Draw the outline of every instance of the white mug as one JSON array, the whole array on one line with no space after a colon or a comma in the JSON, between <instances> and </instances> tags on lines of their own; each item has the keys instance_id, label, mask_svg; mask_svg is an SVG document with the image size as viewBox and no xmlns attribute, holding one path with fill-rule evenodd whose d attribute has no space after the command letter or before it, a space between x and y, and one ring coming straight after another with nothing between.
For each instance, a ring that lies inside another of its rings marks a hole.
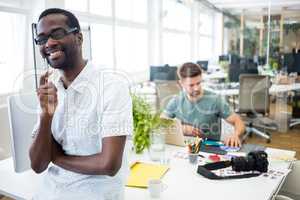
<instances>
[{"instance_id":1,"label":"white mug","mask_svg":"<svg viewBox=\"0 0 300 200\"><path fill-rule=\"evenodd\" d=\"M150 195L151 198L158 198L160 197L162 192L166 189L166 185L164 184L163 183L160 179L150 179L148 182L148 188Z\"/></svg>"}]
</instances>

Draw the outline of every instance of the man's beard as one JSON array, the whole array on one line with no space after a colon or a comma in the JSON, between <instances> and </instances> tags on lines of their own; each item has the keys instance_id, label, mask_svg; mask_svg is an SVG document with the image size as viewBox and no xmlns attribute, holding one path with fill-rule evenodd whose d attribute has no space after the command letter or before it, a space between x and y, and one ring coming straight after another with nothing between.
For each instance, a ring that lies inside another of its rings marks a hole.
<instances>
[{"instance_id":1,"label":"man's beard","mask_svg":"<svg viewBox=\"0 0 300 200\"><path fill-rule=\"evenodd\" d=\"M190 97L198 97L201 93L201 91L199 90L195 91L194 91L188 95L192 96Z\"/></svg>"},{"instance_id":2,"label":"man's beard","mask_svg":"<svg viewBox=\"0 0 300 200\"><path fill-rule=\"evenodd\" d=\"M73 68L75 63L75 58L76 54L75 49L76 47L69 46L67 47L62 48L62 50L64 54L64 58L61 63L55 64L53 63L56 63L52 61L47 57L46 56L47 61L50 65L53 68L62 70L69 69Z\"/></svg>"}]
</instances>

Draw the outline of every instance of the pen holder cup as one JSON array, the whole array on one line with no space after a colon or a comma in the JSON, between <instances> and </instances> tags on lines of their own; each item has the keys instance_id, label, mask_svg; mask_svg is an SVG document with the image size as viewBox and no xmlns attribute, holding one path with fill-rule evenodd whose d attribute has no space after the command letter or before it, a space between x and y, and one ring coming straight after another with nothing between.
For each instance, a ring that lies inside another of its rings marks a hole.
<instances>
[{"instance_id":1,"label":"pen holder cup","mask_svg":"<svg viewBox=\"0 0 300 200\"><path fill-rule=\"evenodd\" d=\"M192 164L196 164L198 160L198 153L189 153L188 156L189 162Z\"/></svg>"}]
</instances>

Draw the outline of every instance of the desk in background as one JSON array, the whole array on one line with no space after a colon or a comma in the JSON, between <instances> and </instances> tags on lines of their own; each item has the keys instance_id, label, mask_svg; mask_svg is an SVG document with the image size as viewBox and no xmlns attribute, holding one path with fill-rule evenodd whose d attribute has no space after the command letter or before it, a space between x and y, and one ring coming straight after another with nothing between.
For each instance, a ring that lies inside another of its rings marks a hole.
<instances>
[{"instance_id":1,"label":"desk in background","mask_svg":"<svg viewBox=\"0 0 300 200\"><path fill-rule=\"evenodd\" d=\"M272 85L269 90L270 94L275 96L276 97L276 101L281 102L281 103L276 104L275 111L276 109L275 121L277 121L279 125L278 130L280 132L287 132L289 128L289 123L293 124L291 123L299 124L299 119L294 119L294 122L292 118L290 122L287 111L287 96L285 93L292 91L300 91L300 83L294 83L292 84L272 84ZM225 88L221 89L222 84L220 84L216 88L216 84L213 85L208 83L203 85L204 89L211 92L228 98L228 97L232 97L234 109L235 109L236 102L235 100L236 98L239 94L239 89L238 87L232 88L225 86Z\"/></svg>"},{"instance_id":2,"label":"desk in background","mask_svg":"<svg viewBox=\"0 0 300 200\"><path fill-rule=\"evenodd\" d=\"M208 84L204 84L204 89L213 93L224 96L238 96L239 94L239 89L238 87L232 88L225 87L224 89L217 89L213 86L215 85ZM300 83L295 83L287 85L272 84L271 88L269 90L270 94L275 95L278 93L287 92L291 91L300 90Z\"/></svg>"},{"instance_id":3,"label":"desk in background","mask_svg":"<svg viewBox=\"0 0 300 200\"><path fill-rule=\"evenodd\" d=\"M197 174L196 171L197 165L193 165L188 162L188 160L174 157L174 153L187 150L182 147L167 145L166 150L166 154L170 161L169 163L170 169L161 180L167 185L167 189L163 192L163 196L161 199L169 200L196 199L206 199L215 200L224 199L227 197L232 200L241 200L239 199L250 200L256 199L263 200L269 200L278 192L286 176L274 180L261 176L247 179L225 180L209 180ZM42 179L42 175L37 175L31 170L18 174L13 171L13 167L12 158L0 161L0 193L15 199L31 199L37 189L39 184ZM150 199L147 189L125 187L125 200L131 200ZM291 162L279 161L270 161L270 168L275 169L287 169L291 167ZM131 151L129 158L132 162L137 160L142 161L149 161L148 153L141 155L137 155ZM266 148L270 155L276 155L276 149ZM289 151L282 151L289 156L295 156L295 152Z\"/></svg>"}]
</instances>

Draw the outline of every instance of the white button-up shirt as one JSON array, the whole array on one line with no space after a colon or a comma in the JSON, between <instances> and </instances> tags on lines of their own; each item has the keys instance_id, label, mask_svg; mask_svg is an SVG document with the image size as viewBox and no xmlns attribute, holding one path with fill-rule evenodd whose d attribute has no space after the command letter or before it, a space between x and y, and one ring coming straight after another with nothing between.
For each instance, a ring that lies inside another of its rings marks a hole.
<instances>
[{"instance_id":1,"label":"white button-up shirt","mask_svg":"<svg viewBox=\"0 0 300 200\"><path fill-rule=\"evenodd\" d=\"M58 102L53 118L51 126L52 134L56 141L60 144L67 155L72 155L83 156L95 154L101 152L102 146L102 138L107 137L126 135L131 135L133 130L132 108L132 104L129 92L127 77L123 74L117 74L111 71L98 68L89 61L84 68L67 89L65 89L59 75L55 77L55 74L51 77L57 88ZM77 200L75 199L95 200L122 199L128 167L126 157L126 150L125 148L121 168L117 174L113 177L101 175L86 175L73 172L62 168L51 163L45 176L44 181L34 199L39 199L43 200L50 199ZM34 131L35 133L39 125L38 122Z\"/></svg>"}]
</instances>

